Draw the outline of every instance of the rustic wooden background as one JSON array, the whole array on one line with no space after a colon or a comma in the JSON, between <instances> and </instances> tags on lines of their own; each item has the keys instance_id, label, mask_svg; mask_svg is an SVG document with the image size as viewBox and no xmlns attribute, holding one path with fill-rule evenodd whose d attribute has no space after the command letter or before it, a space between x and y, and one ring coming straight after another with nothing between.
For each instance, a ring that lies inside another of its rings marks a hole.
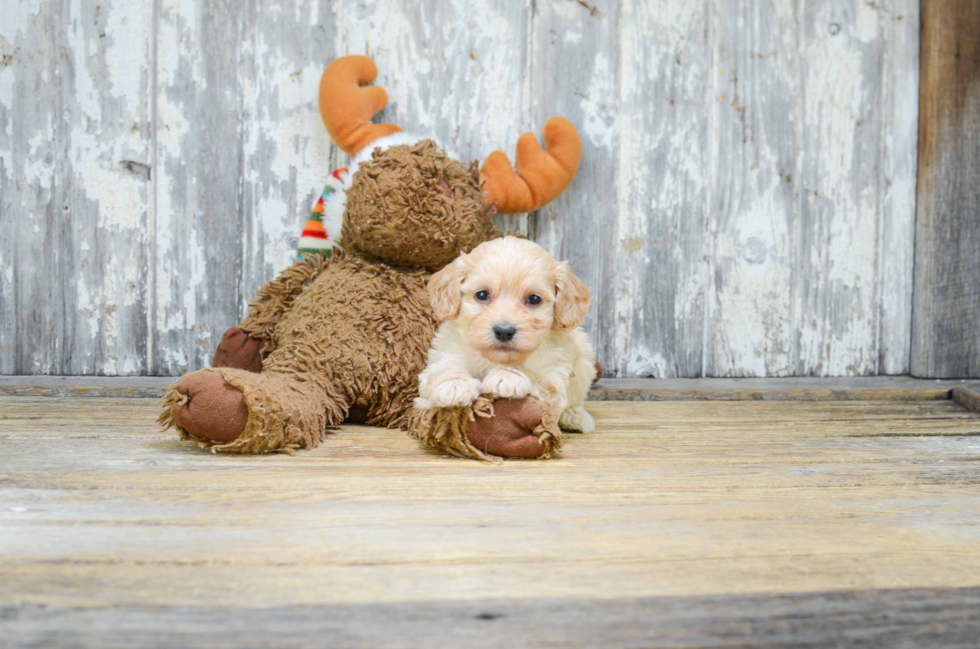
<instances>
[{"instance_id":1,"label":"rustic wooden background","mask_svg":"<svg viewBox=\"0 0 980 649\"><path fill-rule=\"evenodd\" d=\"M922 376L980 377L980 3L975 0L922 0L921 35L919 153L911 373Z\"/></svg>"},{"instance_id":2,"label":"rustic wooden background","mask_svg":"<svg viewBox=\"0 0 980 649\"><path fill-rule=\"evenodd\" d=\"M570 118L583 134L584 161L573 187L557 202L534 215L507 218L507 228L524 230L558 256L569 259L595 293L588 329L608 374L622 376L748 376L897 374L909 372L912 340L920 19L918 0L535 0L392 0L267 2L262 0L0 0L0 374L175 374L207 365L222 330L239 321L254 290L289 263L294 240L330 169L347 160L330 142L314 104L324 64L341 54L366 53L375 58L392 102L382 117L414 132L436 136L469 161L500 147L511 153L517 136L557 114Z\"/></svg>"}]
</instances>

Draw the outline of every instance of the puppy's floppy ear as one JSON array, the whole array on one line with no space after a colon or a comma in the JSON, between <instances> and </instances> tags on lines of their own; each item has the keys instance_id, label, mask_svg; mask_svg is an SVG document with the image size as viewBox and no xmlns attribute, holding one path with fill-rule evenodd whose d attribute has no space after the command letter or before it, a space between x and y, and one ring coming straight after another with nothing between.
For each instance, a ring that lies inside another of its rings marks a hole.
<instances>
[{"instance_id":1,"label":"puppy's floppy ear","mask_svg":"<svg viewBox=\"0 0 980 649\"><path fill-rule=\"evenodd\" d=\"M590 301L590 293L588 287L573 274L567 261L558 264L556 281L557 295L554 313L554 323L556 328L569 330L574 329L581 325L587 314Z\"/></svg>"},{"instance_id":2,"label":"puppy's floppy ear","mask_svg":"<svg viewBox=\"0 0 980 649\"><path fill-rule=\"evenodd\" d=\"M436 319L440 322L456 318L459 312L461 301L461 287L464 265L462 256L452 262L436 273L429 279L427 287L430 301Z\"/></svg>"}]
</instances>

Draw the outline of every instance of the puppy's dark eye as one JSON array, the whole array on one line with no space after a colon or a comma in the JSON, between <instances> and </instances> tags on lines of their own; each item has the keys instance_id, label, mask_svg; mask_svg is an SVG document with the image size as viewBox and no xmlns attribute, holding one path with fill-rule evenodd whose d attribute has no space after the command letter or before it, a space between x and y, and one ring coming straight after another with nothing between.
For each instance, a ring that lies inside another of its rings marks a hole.
<instances>
[{"instance_id":1,"label":"puppy's dark eye","mask_svg":"<svg viewBox=\"0 0 980 649\"><path fill-rule=\"evenodd\" d=\"M541 304L542 300L541 296L535 295L531 295L526 298L526 303L531 306L536 306Z\"/></svg>"},{"instance_id":2,"label":"puppy's dark eye","mask_svg":"<svg viewBox=\"0 0 980 649\"><path fill-rule=\"evenodd\" d=\"M474 294L477 301L485 302L489 300L490 296L487 291L479 291Z\"/></svg>"}]
</instances>

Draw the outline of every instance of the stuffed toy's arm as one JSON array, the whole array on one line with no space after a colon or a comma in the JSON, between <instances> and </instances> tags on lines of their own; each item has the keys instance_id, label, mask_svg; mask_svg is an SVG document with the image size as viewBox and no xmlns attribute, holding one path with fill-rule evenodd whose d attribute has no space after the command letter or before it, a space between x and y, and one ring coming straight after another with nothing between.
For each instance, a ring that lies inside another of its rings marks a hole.
<instances>
[{"instance_id":1,"label":"stuffed toy's arm","mask_svg":"<svg viewBox=\"0 0 980 649\"><path fill-rule=\"evenodd\" d=\"M265 343L265 352L271 351L271 336L281 316L291 305L293 300L307 283L316 277L322 270L326 260L332 256L333 248L341 234L343 207L341 200L346 169L339 169L332 172L305 225L298 243L296 264L282 272L279 277L263 286L257 293L257 299L251 302L248 316L240 325L241 331Z\"/></svg>"},{"instance_id":2,"label":"stuffed toy's arm","mask_svg":"<svg viewBox=\"0 0 980 649\"><path fill-rule=\"evenodd\" d=\"M319 275L330 262L328 258L319 254L307 256L304 260L296 263L286 269L275 279L267 283L257 291L257 298L249 303L249 313L239 326L242 331L265 342L267 352L271 351L273 346L272 335L282 315L291 307L294 300L302 291L305 286Z\"/></svg>"}]
</instances>

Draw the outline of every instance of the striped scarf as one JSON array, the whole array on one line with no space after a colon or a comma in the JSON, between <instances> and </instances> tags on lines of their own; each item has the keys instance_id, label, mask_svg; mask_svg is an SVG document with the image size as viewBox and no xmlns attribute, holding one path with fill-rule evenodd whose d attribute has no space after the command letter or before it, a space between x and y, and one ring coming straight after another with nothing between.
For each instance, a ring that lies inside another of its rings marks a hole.
<instances>
[{"instance_id":1,"label":"striped scarf","mask_svg":"<svg viewBox=\"0 0 980 649\"><path fill-rule=\"evenodd\" d=\"M338 193L343 192L343 175L348 170L342 169L333 171L310 216L305 225L298 243L297 260L303 260L305 256L320 254L327 258L331 256L334 243L324 225L324 215L327 201L339 199Z\"/></svg>"}]
</instances>

